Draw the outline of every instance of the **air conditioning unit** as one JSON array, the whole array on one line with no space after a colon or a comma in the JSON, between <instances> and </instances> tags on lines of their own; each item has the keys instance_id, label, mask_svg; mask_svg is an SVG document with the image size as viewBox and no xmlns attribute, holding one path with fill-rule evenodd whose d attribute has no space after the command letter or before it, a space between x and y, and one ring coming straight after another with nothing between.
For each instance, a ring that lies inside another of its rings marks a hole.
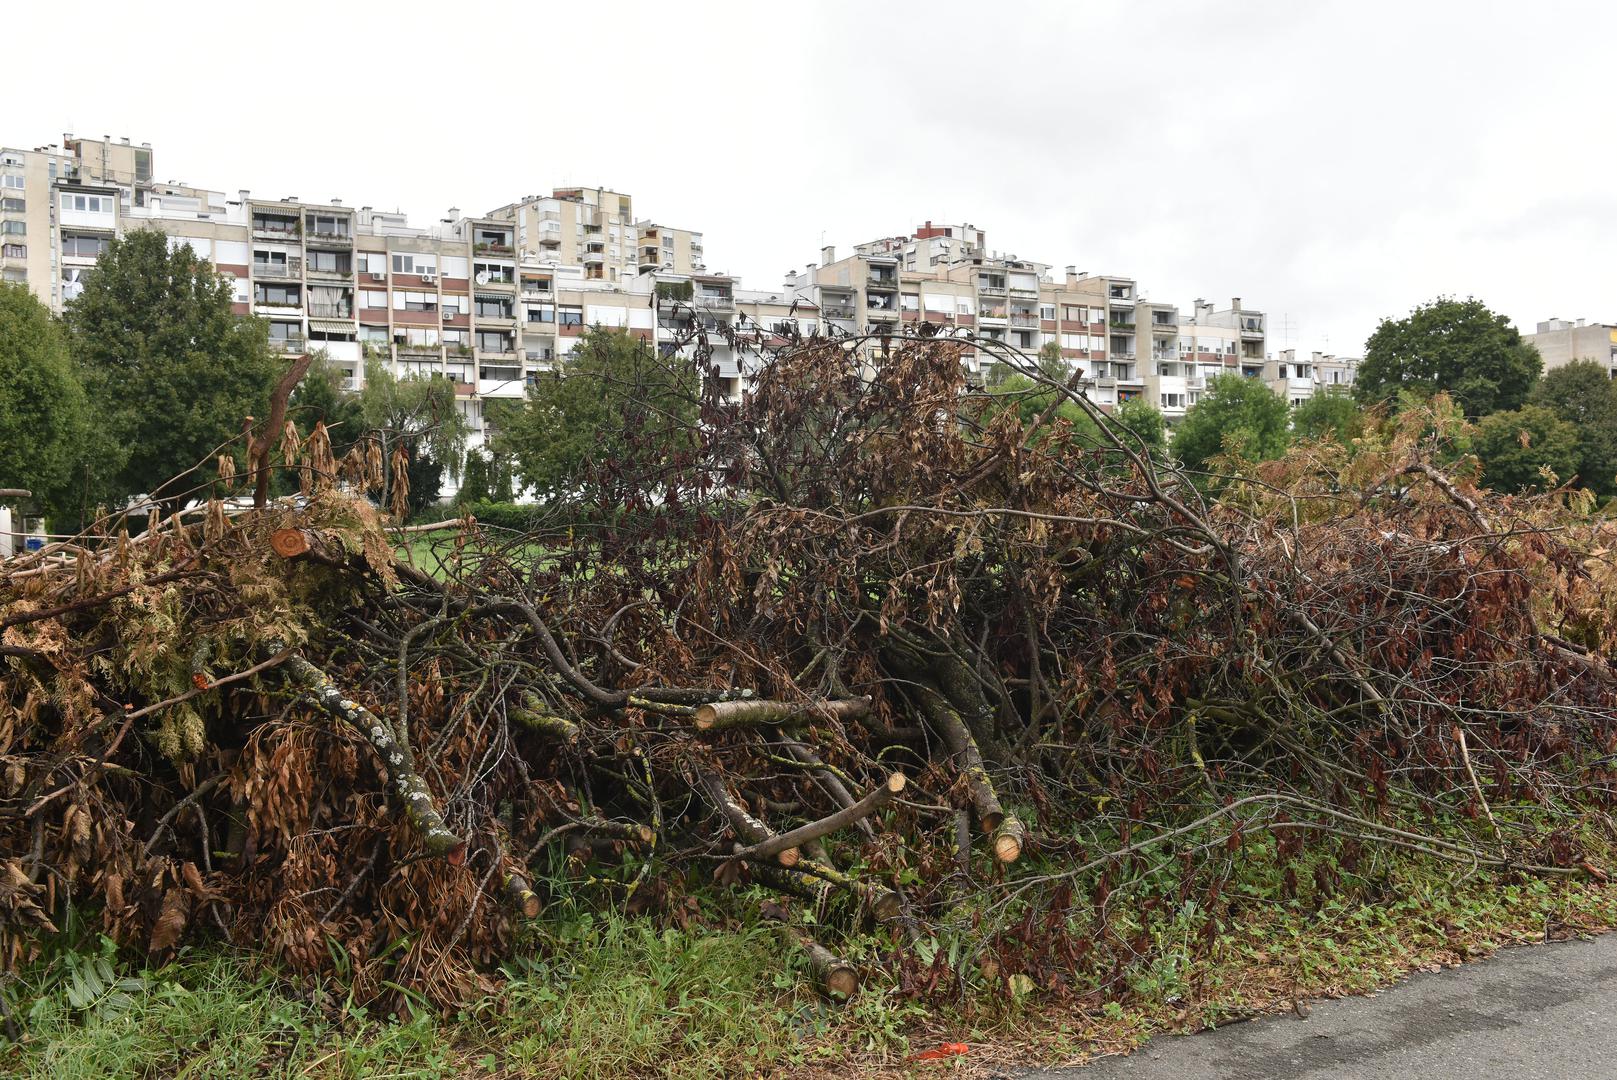
<instances>
[{"instance_id":1,"label":"air conditioning unit","mask_svg":"<svg viewBox=\"0 0 1617 1080\"><path fill-rule=\"evenodd\" d=\"M437 279L435 273L423 272L420 276L422 280L423 284L435 284Z\"/></svg>"},{"instance_id":2,"label":"air conditioning unit","mask_svg":"<svg viewBox=\"0 0 1617 1080\"><path fill-rule=\"evenodd\" d=\"M378 271L372 271L369 275L371 280L380 282L381 281L385 281L385 274Z\"/></svg>"},{"instance_id":3,"label":"air conditioning unit","mask_svg":"<svg viewBox=\"0 0 1617 1080\"><path fill-rule=\"evenodd\" d=\"M458 312L454 309L446 308L442 310L442 319L446 322L452 321Z\"/></svg>"}]
</instances>

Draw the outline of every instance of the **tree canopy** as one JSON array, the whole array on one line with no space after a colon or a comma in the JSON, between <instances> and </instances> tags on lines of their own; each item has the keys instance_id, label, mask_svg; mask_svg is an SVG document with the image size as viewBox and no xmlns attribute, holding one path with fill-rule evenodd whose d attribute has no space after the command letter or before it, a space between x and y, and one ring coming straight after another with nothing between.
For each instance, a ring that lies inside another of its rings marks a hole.
<instances>
[{"instance_id":1,"label":"tree canopy","mask_svg":"<svg viewBox=\"0 0 1617 1080\"><path fill-rule=\"evenodd\" d=\"M187 244L171 249L163 233L139 229L114 240L85 279L83 291L68 307L67 319L73 355L98 425L113 446L100 460L100 493L118 501L146 492L172 505L183 502L194 481L186 476L239 433L245 416L263 416L269 390L283 365L271 354L262 322L233 314L231 285Z\"/></svg>"},{"instance_id":2,"label":"tree canopy","mask_svg":"<svg viewBox=\"0 0 1617 1080\"><path fill-rule=\"evenodd\" d=\"M1558 417L1573 424L1578 434L1577 472L1579 484L1606 498L1617 495L1617 385L1600 363L1590 360L1578 360L1544 373L1529 397L1530 404L1548 408Z\"/></svg>"},{"instance_id":3,"label":"tree canopy","mask_svg":"<svg viewBox=\"0 0 1617 1080\"><path fill-rule=\"evenodd\" d=\"M1483 483L1496 490L1507 493L1544 489L1549 485L1542 473L1547 468L1560 483L1570 480L1577 469L1579 449L1578 429L1572 423L1558 418L1553 411L1542 406L1528 405L1520 409L1489 414L1479 421L1473 449L1483 466Z\"/></svg>"},{"instance_id":4,"label":"tree canopy","mask_svg":"<svg viewBox=\"0 0 1617 1080\"><path fill-rule=\"evenodd\" d=\"M364 385L356 398L363 429L380 440L385 466L381 497L382 506L392 505L392 464L394 447L402 441L410 453L408 503L412 512L437 499L443 471L459 466L470 426L456 405L454 384L446 379L415 376L398 377L379 358L371 357L366 360Z\"/></svg>"},{"instance_id":5,"label":"tree canopy","mask_svg":"<svg viewBox=\"0 0 1617 1080\"><path fill-rule=\"evenodd\" d=\"M597 328L584 334L575 352L555 370L541 375L527 388L527 408L510 414L495 436L495 451L509 455L522 482L542 497L565 499L577 497L604 503L623 497L610 464L632 448L654 447L666 461L694 448L701 405L701 378L695 365L680 356L666 357L621 329Z\"/></svg>"},{"instance_id":6,"label":"tree canopy","mask_svg":"<svg viewBox=\"0 0 1617 1080\"><path fill-rule=\"evenodd\" d=\"M92 431L84 392L70 361L64 336L46 308L23 285L0 283L0 448L0 487L28 488L47 511L65 510L71 493L80 481L79 470L87 459Z\"/></svg>"},{"instance_id":7,"label":"tree canopy","mask_svg":"<svg viewBox=\"0 0 1617 1080\"><path fill-rule=\"evenodd\" d=\"M1189 409L1175 432L1172 450L1189 470L1203 470L1214 456L1228 453L1253 461L1274 459L1284 453L1289 443L1289 406L1260 380L1231 373L1215 376L1196 404Z\"/></svg>"},{"instance_id":8,"label":"tree canopy","mask_svg":"<svg viewBox=\"0 0 1617 1080\"><path fill-rule=\"evenodd\" d=\"M1292 410L1292 426L1294 435L1300 439L1347 441L1354 436L1362 426L1362 411L1352 396L1345 393L1322 392L1317 393Z\"/></svg>"},{"instance_id":9,"label":"tree canopy","mask_svg":"<svg viewBox=\"0 0 1617 1080\"><path fill-rule=\"evenodd\" d=\"M1400 389L1412 391L1424 398L1442 390L1450 393L1470 418L1521 407L1543 365L1536 349L1525 341L1505 316L1491 311L1480 300L1440 297L1428 304L1417 307L1404 319L1383 319L1366 343L1366 351L1355 382L1355 394L1362 403L1387 402L1396 406Z\"/></svg>"}]
</instances>

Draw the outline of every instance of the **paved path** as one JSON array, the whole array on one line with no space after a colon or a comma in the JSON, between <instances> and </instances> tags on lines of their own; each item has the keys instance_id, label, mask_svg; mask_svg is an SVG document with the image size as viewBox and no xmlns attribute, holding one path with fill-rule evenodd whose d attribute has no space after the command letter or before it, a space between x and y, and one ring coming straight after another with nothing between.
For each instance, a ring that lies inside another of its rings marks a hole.
<instances>
[{"instance_id":1,"label":"paved path","mask_svg":"<svg viewBox=\"0 0 1617 1080\"><path fill-rule=\"evenodd\" d=\"M1590 940L1508 949L1487 960L1413 978L1378 995L1315 1002L1306 1022L1289 1013L1193 1035L1160 1037L1132 1055L1104 1059L1088 1067L1019 1073L1019 1080L1377 1080L1602 1080L1617 1078L1617 932Z\"/></svg>"}]
</instances>

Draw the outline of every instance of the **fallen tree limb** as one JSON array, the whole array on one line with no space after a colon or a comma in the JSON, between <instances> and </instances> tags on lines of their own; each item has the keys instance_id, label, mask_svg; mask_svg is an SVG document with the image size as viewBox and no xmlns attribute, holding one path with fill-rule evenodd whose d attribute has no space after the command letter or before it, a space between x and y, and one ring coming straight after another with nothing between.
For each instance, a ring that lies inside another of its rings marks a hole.
<instances>
[{"instance_id":1,"label":"fallen tree limb","mask_svg":"<svg viewBox=\"0 0 1617 1080\"><path fill-rule=\"evenodd\" d=\"M293 652L284 662L282 668L294 683L304 690L307 697L333 718L345 721L363 734L383 761L393 790L427 851L457 865L464 861L467 843L446 827L426 782L415 769L413 751L407 739L396 737L391 727L364 707L343 695L330 678L301 655Z\"/></svg>"},{"instance_id":2,"label":"fallen tree limb","mask_svg":"<svg viewBox=\"0 0 1617 1080\"><path fill-rule=\"evenodd\" d=\"M736 858L746 860L763 860L817 841L822 837L865 819L887 805L906 786L906 776L901 772L894 772L856 803L818 820L758 842L736 854ZM783 860L783 865L792 866L796 860L795 855L790 863Z\"/></svg>"},{"instance_id":3,"label":"fallen tree limb","mask_svg":"<svg viewBox=\"0 0 1617 1080\"><path fill-rule=\"evenodd\" d=\"M695 726L702 731L722 730L735 727L775 724L792 725L810 722L817 718L843 721L868 714L872 698L866 697L818 702L796 703L762 700L744 700L713 702L698 706L693 714Z\"/></svg>"}]
</instances>

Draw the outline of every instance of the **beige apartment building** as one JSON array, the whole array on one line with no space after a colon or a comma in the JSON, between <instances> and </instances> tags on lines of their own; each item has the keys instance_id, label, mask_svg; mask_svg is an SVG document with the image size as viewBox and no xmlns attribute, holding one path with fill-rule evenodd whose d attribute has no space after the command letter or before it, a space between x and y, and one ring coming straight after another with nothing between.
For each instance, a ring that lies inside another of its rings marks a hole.
<instances>
[{"instance_id":1,"label":"beige apartment building","mask_svg":"<svg viewBox=\"0 0 1617 1080\"><path fill-rule=\"evenodd\" d=\"M1082 377L1085 392L1105 410L1141 396L1177 421L1217 371L1265 376L1265 317L1234 300L1227 310L1197 300L1190 314L1146 298L1134 278L1066 271L991 250L977 226L925 224L910 234L869 241L841 260L831 247L774 291L745 290L737 278L707 269L701 233L638 218L630 195L603 188L559 188L473 217L454 209L427 227L413 227L401 213L331 202L275 199L155 182L150 145L66 137L61 145L0 153L0 274L27 285L56 312L64 309L111 238L133 228L156 228L209 260L233 281L235 311L265 319L273 345L292 354L320 348L341 368L349 389L362 386L366 356L378 357L400 374L448 378L478 446L488 435L487 403L521 398L529 382L567 356L589 326L615 326L667 350L698 339L723 394L738 398L773 347L802 336L882 335L924 323L958 341L975 377L993 350L1012 350L1030 360L1050 346Z\"/></svg>"},{"instance_id":2,"label":"beige apartment building","mask_svg":"<svg viewBox=\"0 0 1617 1080\"><path fill-rule=\"evenodd\" d=\"M1360 359L1315 351L1307 358L1300 358L1293 347L1278 351L1264 366L1264 378L1272 390L1295 407L1315 396L1325 393L1351 393L1356 377Z\"/></svg>"},{"instance_id":3,"label":"beige apartment building","mask_svg":"<svg viewBox=\"0 0 1617 1080\"><path fill-rule=\"evenodd\" d=\"M1523 335L1524 340L1537 348L1542 358L1545 372L1565 365L1575 360L1592 360L1601 364L1611 377L1617 378L1617 324L1586 323L1584 319L1568 320L1553 318L1537 323L1535 333Z\"/></svg>"},{"instance_id":4,"label":"beige apartment building","mask_svg":"<svg viewBox=\"0 0 1617 1080\"><path fill-rule=\"evenodd\" d=\"M998 350L1010 349L1029 361L1052 344L1073 370L1081 371L1085 393L1105 410L1139 397L1160 408L1171 422L1185 415L1213 374L1234 370L1255 379L1264 373L1267 319L1236 299L1223 311L1198 299L1192 316L1181 316L1176 306L1145 300L1135 279L1118 275L1093 276L1069 266L1058 280L1047 265L989 252L983 231L971 226L934 226L929 222L910 237L887 237L855 246L854 254L838 260L834 247L822 249L820 262L788 276L787 291L816 305L828 332L849 335L887 334L902 324L928 323L941 333L967 342L966 361L978 369ZM986 350L976 346L982 340L996 343Z\"/></svg>"}]
</instances>

